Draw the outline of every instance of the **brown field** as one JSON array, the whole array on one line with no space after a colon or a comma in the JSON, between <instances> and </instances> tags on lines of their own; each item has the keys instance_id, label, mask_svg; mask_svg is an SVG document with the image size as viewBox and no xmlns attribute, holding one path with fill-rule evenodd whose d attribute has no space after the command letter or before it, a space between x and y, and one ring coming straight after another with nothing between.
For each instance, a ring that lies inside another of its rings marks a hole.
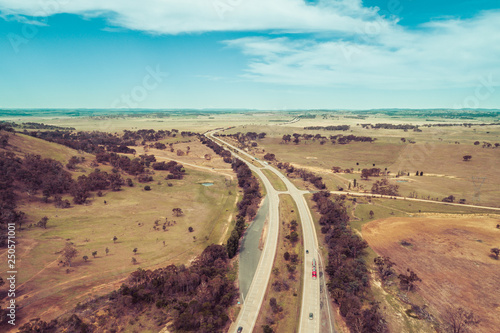
<instances>
[{"instance_id":1,"label":"brown field","mask_svg":"<svg viewBox=\"0 0 500 333\"><path fill-rule=\"evenodd\" d=\"M500 219L496 218L472 215L468 217L445 217L413 218L395 217L377 220L365 224L362 229L363 237L378 255L388 256L395 262L398 273L408 268L414 270L422 280L418 285L418 293L438 316L442 316L448 307L463 307L473 311L481 320L480 325L473 332L495 332L500 326L500 290L498 290L500 262L488 256L491 248L500 246L500 229L495 228ZM399 244L404 239L413 245L405 247Z\"/></svg>"}]
</instances>

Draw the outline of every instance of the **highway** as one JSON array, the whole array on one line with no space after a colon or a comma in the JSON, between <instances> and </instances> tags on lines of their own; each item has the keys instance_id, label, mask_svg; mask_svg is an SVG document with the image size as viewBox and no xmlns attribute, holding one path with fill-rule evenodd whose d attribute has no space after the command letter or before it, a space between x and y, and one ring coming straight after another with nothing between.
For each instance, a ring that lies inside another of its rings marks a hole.
<instances>
[{"instance_id":1,"label":"highway","mask_svg":"<svg viewBox=\"0 0 500 333\"><path fill-rule=\"evenodd\" d=\"M252 332L265 294L276 251L278 233L279 213L279 193L289 193L296 203L298 211L302 224L304 247L309 253L305 253L303 279L303 294L300 317L299 332L307 333L322 332L334 332L333 323L331 316L325 325L320 325L320 282L319 275L323 266L317 264L318 278L312 278L312 262L314 258L318 264L322 262L318 250L318 242L312 217L304 196L308 191L299 190L292 182L274 167L256 160L253 156L212 135L218 131L213 131L205 134L209 138L230 148L232 154L236 156L235 152L259 163L261 167L257 167L244 159L242 159L252 170L261 177L269 197L270 209L269 230L262 256L249 292L237 319L234 331L241 326L244 332ZM286 185L287 191L277 192L261 170L266 169L276 174ZM328 317L332 315L329 307L329 302L325 300L323 304L327 306ZM326 292L325 279L322 279L323 288ZM313 320L308 316L313 313ZM267 282L262 280L267 278ZM256 302L261 302L257 306Z\"/></svg>"},{"instance_id":2,"label":"highway","mask_svg":"<svg viewBox=\"0 0 500 333\"><path fill-rule=\"evenodd\" d=\"M267 192L269 203L269 210L268 231L262 253L253 279L245 299L241 310L235 323L232 327L232 331L236 332L238 327L243 327L243 332L252 332L259 313L261 308L269 280L274 261L278 241L279 227L279 192L275 190L271 183L261 170L243 159L240 159L248 165L250 169L254 172L261 178ZM205 136L224 145L226 143L212 135L217 131L213 131L205 134ZM239 157L232 150L231 152L234 156Z\"/></svg>"}]
</instances>

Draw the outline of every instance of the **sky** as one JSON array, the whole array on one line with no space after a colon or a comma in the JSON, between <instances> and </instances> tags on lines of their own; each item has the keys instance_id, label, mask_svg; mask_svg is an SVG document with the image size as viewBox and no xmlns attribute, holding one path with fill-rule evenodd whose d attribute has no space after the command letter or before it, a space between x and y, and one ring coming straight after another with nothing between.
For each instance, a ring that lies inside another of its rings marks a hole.
<instances>
[{"instance_id":1,"label":"sky","mask_svg":"<svg viewBox=\"0 0 500 333\"><path fill-rule=\"evenodd\" d=\"M438 108L500 108L500 2L496 0L272 0L0 0L0 108L241 108L270 110L311 109Z\"/></svg>"}]
</instances>

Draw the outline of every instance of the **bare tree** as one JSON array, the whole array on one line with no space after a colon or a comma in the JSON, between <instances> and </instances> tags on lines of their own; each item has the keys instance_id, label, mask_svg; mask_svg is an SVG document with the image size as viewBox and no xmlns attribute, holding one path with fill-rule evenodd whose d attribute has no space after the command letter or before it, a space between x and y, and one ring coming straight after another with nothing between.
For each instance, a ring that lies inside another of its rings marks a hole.
<instances>
[{"instance_id":1,"label":"bare tree","mask_svg":"<svg viewBox=\"0 0 500 333\"><path fill-rule=\"evenodd\" d=\"M470 312L461 307L457 308L458 309L449 308L444 316L444 327L446 332L453 333L464 333L471 332L471 327L476 326L481 322L477 317L476 318L471 310Z\"/></svg>"}]
</instances>

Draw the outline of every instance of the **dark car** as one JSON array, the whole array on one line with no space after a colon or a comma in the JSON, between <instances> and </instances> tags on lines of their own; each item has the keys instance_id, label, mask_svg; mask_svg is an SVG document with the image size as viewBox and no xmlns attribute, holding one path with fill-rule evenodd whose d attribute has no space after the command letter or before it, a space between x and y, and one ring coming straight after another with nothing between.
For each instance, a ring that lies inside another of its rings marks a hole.
<instances>
[{"instance_id":1,"label":"dark car","mask_svg":"<svg viewBox=\"0 0 500 333\"><path fill-rule=\"evenodd\" d=\"M239 328L238 326L237 333L241 333L243 329L241 326Z\"/></svg>"}]
</instances>

